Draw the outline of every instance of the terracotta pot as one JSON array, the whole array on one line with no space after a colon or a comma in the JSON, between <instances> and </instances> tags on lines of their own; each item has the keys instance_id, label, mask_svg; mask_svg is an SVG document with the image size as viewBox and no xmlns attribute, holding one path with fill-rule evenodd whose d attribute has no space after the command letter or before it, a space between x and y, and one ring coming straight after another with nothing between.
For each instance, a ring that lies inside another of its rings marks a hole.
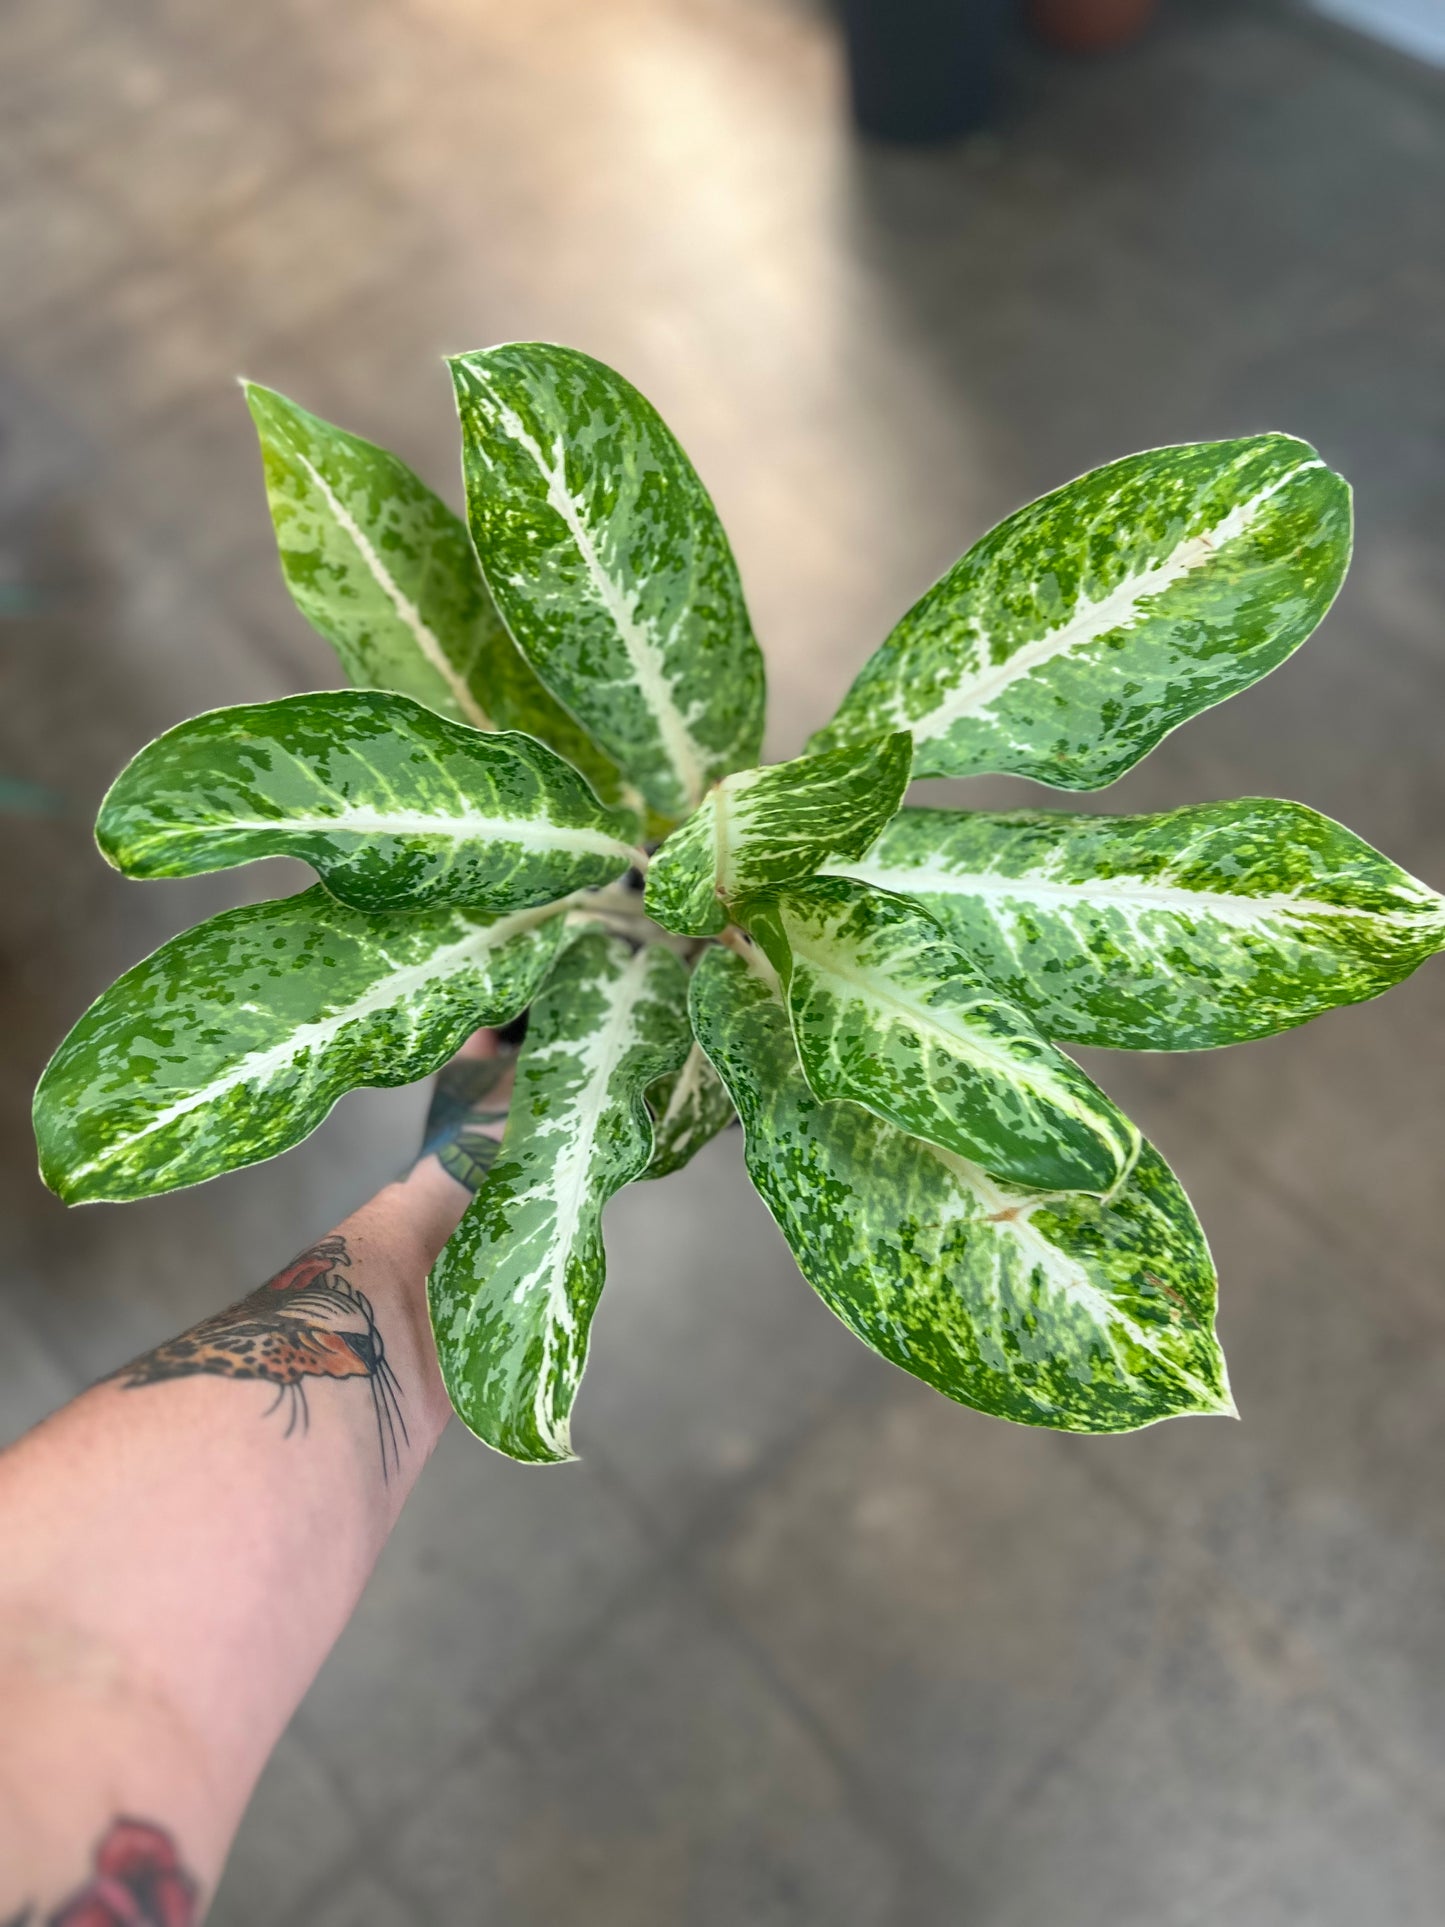
<instances>
[{"instance_id":1,"label":"terracotta pot","mask_svg":"<svg viewBox=\"0 0 1445 1927\"><path fill-rule=\"evenodd\" d=\"M1052 45L1069 51L1084 52L1113 48L1134 39L1147 27L1156 10L1156 0L1028 0L1028 15L1034 31Z\"/></svg>"}]
</instances>

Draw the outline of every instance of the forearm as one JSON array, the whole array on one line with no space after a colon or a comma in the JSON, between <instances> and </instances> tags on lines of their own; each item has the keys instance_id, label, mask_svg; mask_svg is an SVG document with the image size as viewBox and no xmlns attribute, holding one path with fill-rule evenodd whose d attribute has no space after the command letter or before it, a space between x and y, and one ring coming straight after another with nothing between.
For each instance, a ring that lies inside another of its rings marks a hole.
<instances>
[{"instance_id":1,"label":"forearm","mask_svg":"<svg viewBox=\"0 0 1445 1927\"><path fill-rule=\"evenodd\" d=\"M31 1905L35 1927L90 1873L92 1849L118 1814L139 1815L166 1830L208 1894L260 1767L348 1616L405 1497L444 1426L448 1410L426 1321L425 1275L466 1204L466 1192L427 1157L404 1184L390 1187L245 1302L117 1372L0 1457L0 1687L0 1922Z\"/></svg>"}]
</instances>

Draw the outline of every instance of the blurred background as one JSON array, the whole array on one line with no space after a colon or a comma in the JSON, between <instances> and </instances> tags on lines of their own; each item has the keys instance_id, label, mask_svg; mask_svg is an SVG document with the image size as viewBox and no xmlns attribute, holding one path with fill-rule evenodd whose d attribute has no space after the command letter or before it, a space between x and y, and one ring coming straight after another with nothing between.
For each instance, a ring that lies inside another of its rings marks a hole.
<instances>
[{"instance_id":1,"label":"blurred background","mask_svg":"<svg viewBox=\"0 0 1445 1927\"><path fill-rule=\"evenodd\" d=\"M27 1094L50 1048L114 973L202 914L293 885L279 865L190 884L121 884L89 842L100 791L145 739L196 710L335 683L333 660L282 590L239 372L393 448L456 503L457 439L440 353L522 336L564 339L616 364L657 403L690 451L730 527L772 673L769 757L793 755L901 610L999 515L1094 464L1146 445L1279 427L1311 440L1357 487L1358 559L1340 603L1309 647L1253 694L1193 722L1094 807L1145 809L1257 792L1298 798L1339 817L1429 881L1445 886L1445 74L1445 10L1434 0L1162 0L1159 6L1040 3L1027 24L979 0L967 42L902 48L903 28L942 32L954 1L705 0L8 0L0 70L0 865L0 1436L11 1437L96 1375L263 1279L409 1161L426 1092L358 1093L287 1159L153 1204L64 1212L35 1179ZM611 1274L578 1418L582 1465L538 1473L499 1460L453 1429L414 1497L366 1599L263 1780L212 1918L220 1924L827 1927L1184 1927L1439 1923L1445 1886L1445 1275L1440 1236L1445 970L1437 964L1390 996L1267 1043L1199 1057L1095 1057L1089 1064L1177 1166L1212 1237L1241 1424L1184 1420L1116 1441L1038 1435L957 1409L861 1350L810 1294L743 1178L736 1132L667 1183L624 1194L609 1213ZM1023 783L975 783L973 801L1038 801Z\"/></svg>"}]
</instances>

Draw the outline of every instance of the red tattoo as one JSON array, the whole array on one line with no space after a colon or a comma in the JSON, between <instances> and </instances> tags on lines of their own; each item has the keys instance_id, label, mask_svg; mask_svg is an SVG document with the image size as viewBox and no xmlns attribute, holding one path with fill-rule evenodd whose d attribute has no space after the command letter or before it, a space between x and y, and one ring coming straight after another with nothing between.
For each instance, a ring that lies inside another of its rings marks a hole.
<instances>
[{"instance_id":1,"label":"red tattoo","mask_svg":"<svg viewBox=\"0 0 1445 1927\"><path fill-rule=\"evenodd\" d=\"M45 1918L44 1927L193 1927L198 1918L199 1885L183 1866L171 1837L161 1828L129 1817L116 1818L95 1852L93 1874L85 1886ZM27 1927L33 1916L26 1910L11 1927Z\"/></svg>"}]
</instances>

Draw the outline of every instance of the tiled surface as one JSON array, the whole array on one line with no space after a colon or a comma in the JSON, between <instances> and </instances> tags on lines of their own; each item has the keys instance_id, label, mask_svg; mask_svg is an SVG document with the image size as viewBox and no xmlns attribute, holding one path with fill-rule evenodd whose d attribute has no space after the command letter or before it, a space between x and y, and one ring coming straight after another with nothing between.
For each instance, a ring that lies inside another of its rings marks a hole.
<instances>
[{"instance_id":1,"label":"tiled surface","mask_svg":"<svg viewBox=\"0 0 1445 1927\"><path fill-rule=\"evenodd\" d=\"M440 1920L493 1919L540 1927L583 1914L600 1927L630 1927L637 1921L685 1921L715 1927L746 1921L769 1927L804 1919L867 1927L896 1918L902 1875L888 1843L813 1734L710 1610L665 1580L550 1678L453 1771L402 1832L397 1867Z\"/></svg>"},{"instance_id":2,"label":"tiled surface","mask_svg":"<svg viewBox=\"0 0 1445 1927\"><path fill-rule=\"evenodd\" d=\"M237 371L270 381L397 450L455 498L458 463L440 352L509 336L568 338L623 365L679 427L728 521L771 659L771 752L791 754L895 614L991 518L1091 463L1145 444L1278 425L1313 438L1358 487L1359 559L1335 613L1296 663L1174 738L1110 796L1123 809L1249 792L1301 796L1444 884L1445 524L1445 98L1437 81L1246 0L1177 0L1138 50L1077 67L1019 52L994 132L950 154L860 152L840 121L836 53L822 0L248 0L21 0L6 11L0 81L0 768L53 791L55 808L0 838L5 1053L0 1054L0 1437L12 1436L85 1379L260 1277L394 1171L417 1124L420 1092L358 1095L299 1153L187 1197L65 1215L33 1179L26 1092L49 1046L118 967L218 905L286 886L279 869L184 886L122 887L94 855L87 824L108 777L147 735L197 709L331 681L330 658L279 587ZM744 1184L736 1140L612 1209L613 1270L578 1424L584 1467L520 1473L450 1435L258 1795L213 1918L229 1923L900 1923L913 1927L1267 1927L1434 1922L1445 1885L1445 1530L1436 1472L1445 1442L1445 1289L1437 1230L1445 973L1431 971L1386 1000L1239 1053L1093 1062L1186 1177L1215 1243L1241 1425L1187 1421L1114 1442L1040 1438L947 1407L860 1352L803 1288Z\"/></svg>"},{"instance_id":3,"label":"tiled surface","mask_svg":"<svg viewBox=\"0 0 1445 1927\"><path fill-rule=\"evenodd\" d=\"M609 1243L628 1252L626 1265L616 1267L594 1327L587 1398L579 1410L576 1439L583 1454L601 1453L650 1521L674 1548L705 1530L810 1429L869 1359L805 1284L765 1212L749 1203L739 1130L717 1139L687 1169L662 1182L630 1188L609 1208Z\"/></svg>"},{"instance_id":4,"label":"tiled surface","mask_svg":"<svg viewBox=\"0 0 1445 1927\"><path fill-rule=\"evenodd\" d=\"M10 1294L0 1301L0 1445L8 1444L70 1396L76 1381L62 1360L54 1355L43 1337L10 1300Z\"/></svg>"},{"instance_id":5,"label":"tiled surface","mask_svg":"<svg viewBox=\"0 0 1445 1927\"><path fill-rule=\"evenodd\" d=\"M305 1917L309 1927L414 1927L420 1917L394 1888L372 1875L341 1873L336 1879L325 1881Z\"/></svg>"},{"instance_id":6,"label":"tiled surface","mask_svg":"<svg viewBox=\"0 0 1445 1927\"><path fill-rule=\"evenodd\" d=\"M259 1922L284 1919L294 1910L296 1897L312 1887L318 1867L354 1864L360 1857L365 1831L325 1767L296 1733L287 1733L274 1753L252 1801L246 1825L233 1850L227 1872L228 1902L215 1910L223 1920L232 1906L237 1916Z\"/></svg>"},{"instance_id":7,"label":"tiled surface","mask_svg":"<svg viewBox=\"0 0 1445 1927\"><path fill-rule=\"evenodd\" d=\"M445 1436L380 1563L346 1638L323 1670L299 1719L301 1735L371 1821L383 1821L413 1802L419 1788L440 1778L495 1713L529 1692L552 1665L560 1663L627 1597L654 1579L656 1566L628 1510L588 1464L567 1467L550 1481L483 1450L456 1426Z\"/></svg>"},{"instance_id":8,"label":"tiled surface","mask_svg":"<svg viewBox=\"0 0 1445 1927\"><path fill-rule=\"evenodd\" d=\"M802 1704L856 1765L874 1803L965 1881L990 1835L1055 1754L1076 1742L1127 1685L1155 1616L1159 1575L1152 1539L1124 1505L1086 1480L1076 1442L1005 1426L954 1409L880 1366L856 1398L815 1432L700 1559L708 1580Z\"/></svg>"}]
</instances>

